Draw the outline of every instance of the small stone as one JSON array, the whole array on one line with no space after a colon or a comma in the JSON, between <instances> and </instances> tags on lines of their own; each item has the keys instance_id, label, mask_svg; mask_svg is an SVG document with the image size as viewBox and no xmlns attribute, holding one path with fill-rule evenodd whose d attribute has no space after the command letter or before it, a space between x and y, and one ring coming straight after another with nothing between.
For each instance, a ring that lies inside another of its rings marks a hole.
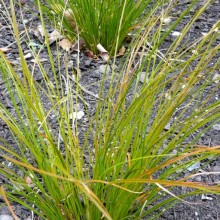
<instances>
[{"instance_id":1,"label":"small stone","mask_svg":"<svg viewBox=\"0 0 220 220\"><path fill-rule=\"evenodd\" d=\"M0 122L0 126L5 126L6 124L6 122L5 121L1 119Z\"/></svg>"},{"instance_id":2,"label":"small stone","mask_svg":"<svg viewBox=\"0 0 220 220\"><path fill-rule=\"evenodd\" d=\"M93 79L94 78L96 78L100 79L101 78L101 74L100 74L99 70L94 70L92 74Z\"/></svg>"},{"instance_id":3,"label":"small stone","mask_svg":"<svg viewBox=\"0 0 220 220\"><path fill-rule=\"evenodd\" d=\"M78 56L79 55L75 53L73 54L72 55L73 58L77 58Z\"/></svg>"},{"instance_id":4,"label":"small stone","mask_svg":"<svg viewBox=\"0 0 220 220\"><path fill-rule=\"evenodd\" d=\"M165 131L168 131L171 127L171 123L169 121L166 126L164 128Z\"/></svg>"},{"instance_id":5,"label":"small stone","mask_svg":"<svg viewBox=\"0 0 220 220\"><path fill-rule=\"evenodd\" d=\"M109 74L111 70L109 65L100 65L99 70L100 72L104 74L104 73Z\"/></svg>"},{"instance_id":6,"label":"small stone","mask_svg":"<svg viewBox=\"0 0 220 220\"><path fill-rule=\"evenodd\" d=\"M0 220L14 220L14 218L12 216L8 215L0 215Z\"/></svg>"},{"instance_id":7,"label":"small stone","mask_svg":"<svg viewBox=\"0 0 220 220\"><path fill-rule=\"evenodd\" d=\"M86 60L84 64L86 66L84 67L89 67L91 63L91 62L90 58L89 60Z\"/></svg>"},{"instance_id":8,"label":"small stone","mask_svg":"<svg viewBox=\"0 0 220 220\"><path fill-rule=\"evenodd\" d=\"M174 31L170 34L174 37L177 37L181 35L182 35L182 33L177 31Z\"/></svg>"},{"instance_id":9,"label":"small stone","mask_svg":"<svg viewBox=\"0 0 220 220\"><path fill-rule=\"evenodd\" d=\"M34 76L35 80L37 81L41 81L43 78L43 76L41 72L37 72Z\"/></svg>"},{"instance_id":10,"label":"small stone","mask_svg":"<svg viewBox=\"0 0 220 220\"><path fill-rule=\"evenodd\" d=\"M148 77L146 76L146 72L141 72L139 75L139 81L143 83L145 82L146 84L148 81Z\"/></svg>"},{"instance_id":11,"label":"small stone","mask_svg":"<svg viewBox=\"0 0 220 220\"><path fill-rule=\"evenodd\" d=\"M214 126L213 124L213 129L217 131L220 131L220 124L215 124Z\"/></svg>"},{"instance_id":12,"label":"small stone","mask_svg":"<svg viewBox=\"0 0 220 220\"><path fill-rule=\"evenodd\" d=\"M111 66L113 70L117 70L118 68L118 66L114 64L111 65Z\"/></svg>"},{"instance_id":13,"label":"small stone","mask_svg":"<svg viewBox=\"0 0 220 220\"><path fill-rule=\"evenodd\" d=\"M205 36L209 33L203 32L200 33L204 36Z\"/></svg>"},{"instance_id":14,"label":"small stone","mask_svg":"<svg viewBox=\"0 0 220 220\"><path fill-rule=\"evenodd\" d=\"M88 156L84 156L85 162L88 164L90 164L90 157Z\"/></svg>"},{"instance_id":15,"label":"small stone","mask_svg":"<svg viewBox=\"0 0 220 220\"><path fill-rule=\"evenodd\" d=\"M202 181L202 177L201 176L197 176L193 179L197 182L201 182Z\"/></svg>"},{"instance_id":16,"label":"small stone","mask_svg":"<svg viewBox=\"0 0 220 220\"><path fill-rule=\"evenodd\" d=\"M30 20L24 19L23 22L25 24L27 24L29 21Z\"/></svg>"},{"instance_id":17,"label":"small stone","mask_svg":"<svg viewBox=\"0 0 220 220\"><path fill-rule=\"evenodd\" d=\"M20 100L17 94L14 94L14 100L16 104L19 104L20 102Z\"/></svg>"},{"instance_id":18,"label":"small stone","mask_svg":"<svg viewBox=\"0 0 220 220\"><path fill-rule=\"evenodd\" d=\"M70 115L70 119L74 121L75 119L79 120L82 119L83 115L84 117L84 112L82 111L77 111L79 112L74 112Z\"/></svg>"},{"instance_id":19,"label":"small stone","mask_svg":"<svg viewBox=\"0 0 220 220\"><path fill-rule=\"evenodd\" d=\"M220 74L219 73L215 73L213 77L213 80L217 85L220 81Z\"/></svg>"},{"instance_id":20,"label":"small stone","mask_svg":"<svg viewBox=\"0 0 220 220\"><path fill-rule=\"evenodd\" d=\"M192 171L197 169L200 168L200 164L201 163L197 162L187 168L188 171Z\"/></svg>"},{"instance_id":21,"label":"small stone","mask_svg":"<svg viewBox=\"0 0 220 220\"><path fill-rule=\"evenodd\" d=\"M23 5L26 3L26 0L19 0L20 4Z\"/></svg>"},{"instance_id":22,"label":"small stone","mask_svg":"<svg viewBox=\"0 0 220 220\"><path fill-rule=\"evenodd\" d=\"M68 63L68 69L72 69L73 67L73 61L71 59Z\"/></svg>"},{"instance_id":23,"label":"small stone","mask_svg":"<svg viewBox=\"0 0 220 220\"><path fill-rule=\"evenodd\" d=\"M192 52L193 54L198 55L198 51L196 50L192 50Z\"/></svg>"},{"instance_id":24,"label":"small stone","mask_svg":"<svg viewBox=\"0 0 220 220\"><path fill-rule=\"evenodd\" d=\"M172 22L172 18L170 17L166 17L161 19L163 23L163 24L167 25L171 23Z\"/></svg>"},{"instance_id":25,"label":"small stone","mask_svg":"<svg viewBox=\"0 0 220 220\"><path fill-rule=\"evenodd\" d=\"M204 195L203 193L201 199L204 201L208 200L212 201L214 199L212 197Z\"/></svg>"},{"instance_id":26,"label":"small stone","mask_svg":"<svg viewBox=\"0 0 220 220\"><path fill-rule=\"evenodd\" d=\"M18 170L17 173L18 176L22 178L24 177L24 172L22 170Z\"/></svg>"},{"instance_id":27,"label":"small stone","mask_svg":"<svg viewBox=\"0 0 220 220\"><path fill-rule=\"evenodd\" d=\"M179 152L177 150L173 150L172 153L173 154L177 154Z\"/></svg>"},{"instance_id":28,"label":"small stone","mask_svg":"<svg viewBox=\"0 0 220 220\"><path fill-rule=\"evenodd\" d=\"M24 58L25 60L33 57L32 53L28 53L24 55Z\"/></svg>"},{"instance_id":29,"label":"small stone","mask_svg":"<svg viewBox=\"0 0 220 220\"><path fill-rule=\"evenodd\" d=\"M165 93L165 97L167 100L171 100L172 98L170 94L171 93Z\"/></svg>"},{"instance_id":30,"label":"small stone","mask_svg":"<svg viewBox=\"0 0 220 220\"><path fill-rule=\"evenodd\" d=\"M211 168L213 169L212 170L215 172L220 172L220 166L215 166Z\"/></svg>"},{"instance_id":31,"label":"small stone","mask_svg":"<svg viewBox=\"0 0 220 220\"><path fill-rule=\"evenodd\" d=\"M98 59L97 64L101 64L99 65L103 64L107 64L107 62L103 60L99 60Z\"/></svg>"}]
</instances>

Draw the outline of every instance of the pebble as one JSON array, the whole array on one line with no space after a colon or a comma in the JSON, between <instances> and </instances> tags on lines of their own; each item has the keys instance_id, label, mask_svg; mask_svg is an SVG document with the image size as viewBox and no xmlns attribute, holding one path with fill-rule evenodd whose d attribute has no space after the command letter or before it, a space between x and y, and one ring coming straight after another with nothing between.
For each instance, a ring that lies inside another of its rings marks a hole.
<instances>
[{"instance_id":1,"label":"pebble","mask_svg":"<svg viewBox=\"0 0 220 220\"><path fill-rule=\"evenodd\" d=\"M38 72L34 75L35 80L37 81L41 81L43 78L43 77L42 73Z\"/></svg>"},{"instance_id":2,"label":"pebble","mask_svg":"<svg viewBox=\"0 0 220 220\"><path fill-rule=\"evenodd\" d=\"M173 154L177 154L179 152L177 150L173 150L172 153Z\"/></svg>"},{"instance_id":3,"label":"pebble","mask_svg":"<svg viewBox=\"0 0 220 220\"><path fill-rule=\"evenodd\" d=\"M117 70L118 66L114 64L111 65L111 66L113 70Z\"/></svg>"},{"instance_id":4,"label":"pebble","mask_svg":"<svg viewBox=\"0 0 220 220\"><path fill-rule=\"evenodd\" d=\"M177 37L181 35L181 32L175 31L174 31L170 34L174 37Z\"/></svg>"},{"instance_id":5,"label":"pebble","mask_svg":"<svg viewBox=\"0 0 220 220\"><path fill-rule=\"evenodd\" d=\"M97 63L101 65L101 64L105 64L108 63L104 60L98 60Z\"/></svg>"},{"instance_id":6,"label":"pebble","mask_svg":"<svg viewBox=\"0 0 220 220\"><path fill-rule=\"evenodd\" d=\"M87 60L86 60L84 64L86 66L84 67L89 67L91 64L91 59Z\"/></svg>"},{"instance_id":7,"label":"pebble","mask_svg":"<svg viewBox=\"0 0 220 220\"><path fill-rule=\"evenodd\" d=\"M202 177L201 176L197 176L193 179L197 182L201 182L202 181Z\"/></svg>"},{"instance_id":8,"label":"pebble","mask_svg":"<svg viewBox=\"0 0 220 220\"><path fill-rule=\"evenodd\" d=\"M26 0L21 0L19 1L21 5L24 5L26 2Z\"/></svg>"},{"instance_id":9,"label":"pebble","mask_svg":"<svg viewBox=\"0 0 220 220\"><path fill-rule=\"evenodd\" d=\"M220 131L220 124L215 124L214 126L213 124L213 129L217 131Z\"/></svg>"},{"instance_id":10,"label":"pebble","mask_svg":"<svg viewBox=\"0 0 220 220\"><path fill-rule=\"evenodd\" d=\"M84 156L85 162L88 164L90 164L90 157L88 156Z\"/></svg>"},{"instance_id":11,"label":"pebble","mask_svg":"<svg viewBox=\"0 0 220 220\"><path fill-rule=\"evenodd\" d=\"M215 172L220 172L220 166L215 166L211 168L213 169L212 170Z\"/></svg>"},{"instance_id":12,"label":"pebble","mask_svg":"<svg viewBox=\"0 0 220 220\"><path fill-rule=\"evenodd\" d=\"M92 74L93 78L97 78L100 79L101 77L100 71L98 69L93 71L93 76Z\"/></svg>"},{"instance_id":13,"label":"pebble","mask_svg":"<svg viewBox=\"0 0 220 220\"><path fill-rule=\"evenodd\" d=\"M217 85L220 81L220 74L219 73L215 73L213 77L213 80Z\"/></svg>"},{"instance_id":14,"label":"pebble","mask_svg":"<svg viewBox=\"0 0 220 220\"><path fill-rule=\"evenodd\" d=\"M74 58L77 58L79 56L77 55L79 54L76 53L72 54L73 59Z\"/></svg>"},{"instance_id":15,"label":"pebble","mask_svg":"<svg viewBox=\"0 0 220 220\"><path fill-rule=\"evenodd\" d=\"M145 82L146 84L148 82L148 78L146 77L146 73L145 72L141 72L139 75L139 81L143 83Z\"/></svg>"},{"instance_id":16,"label":"pebble","mask_svg":"<svg viewBox=\"0 0 220 220\"><path fill-rule=\"evenodd\" d=\"M68 63L68 69L72 69L73 67L73 60L70 60Z\"/></svg>"},{"instance_id":17,"label":"pebble","mask_svg":"<svg viewBox=\"0 0 220 220\"><path fill-rule=\"evenodd\" d=\"M197 162L187 168L188 171L192 171L197 169L200 168L200 164L201 163Z\"/></svg>"},{"instance_id":18,"label":"pebble","mask_svg":"<svg viewBox=\"0 0 220 220\"><path fill-rule=\"evenodd\" d=\"M109 74L111 70L109 65L100 65L99 70L100 72L104 74L106 71L106 74Z\"/></svg>"},{"instance_id":19,"label":"pebble","mask_svg":"<svg viewBox=\"0 0 220 220\"><path fill-rule=\"evenodd\" d=\"M162 18L161 20L163 23L163 24L167 25L171 23L172 22L172 18L170 17L164 17L166 18Z\"/></svg>"},{"instance_id":20,"label":"pebble","mask_svg":"<svg viewBox=\"0 0 220 220\"><path fill-rule=\"evenodd\" d=\"M14 220L14 218L12 216L8 215L0 215L0 220Z\"/></svg>"},{"instance_id":21,"label":"pebble","mask_svg":"<svg viewBox=\"0 0 220 220\"><path fill-rule=\"evenodd\" d=\"M204 201L209 200L211 200L209 201L213 200L213 198L209 196L207 196L203 194L202 195L201 199Z\"/></svg>"},{"instance_id":22,"label":"pebble","mask_svg":"<svg viewBox=\"0 0 220 220\"><path fill-rule=\"evenodd\" d=\"M79 112L74 112L70 115L70 119L73 120L77 119L78 120L82 119L83 115L84 117L84 112L82 111L77 111Z\"/></svg>"},{"instance_id":23,"label":"pebble","mask_svg":"<svg viewBox=\"0 0 220 220\"><path fill-rule=\"evenodd\" d=\"M171 127L171 123L169 121L166 126L164 128L165 131L168 131Z\"/></svg>"}]
</instances>

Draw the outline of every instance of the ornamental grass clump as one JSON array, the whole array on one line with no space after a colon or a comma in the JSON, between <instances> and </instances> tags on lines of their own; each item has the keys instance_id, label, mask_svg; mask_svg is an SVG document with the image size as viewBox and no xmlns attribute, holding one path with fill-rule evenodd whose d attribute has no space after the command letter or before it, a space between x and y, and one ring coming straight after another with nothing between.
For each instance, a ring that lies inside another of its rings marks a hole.
<instances>
[{"instance_id":1,"label":"ornamental grass clump","mask_svg":"<svg viewBox=\"0 0 220 220\"><path fill-rule=\"evenodd\" d=\"M69 38L69 40L73 42L78 34L85 42L87 48L96 54L100 51L97 50L97 45L100 44L112 55L119 50L126 36L133 30L143 25L142 23L147 20L158 6L170 1L164 1L140 0L136 1L130 0L68 0L47 0L42 3L39 1L35 0L36 3L41 5L44 15L50 18L50 19L55 26L60 29L65 36Z\"/></svg>"},{"instance_id":2,"label":"ornamental grass clump","mask_svg":"<svg viewBox=\"0 0 220 220\"><path fill-rule=\"evenodd\" d=\"M182 46L189 29L207 7L209 2L200 8L173 43L164 54L159 50L166 38L190 10L195 2L183 11L179 18L164 33L161 18L169 15L169 10L165 10L156 20L154 16L149 20L147 28L135 36L127 53L123 58L117 69L113 68L110 78L105 74L99 84L99 94L95 114L89 116L89 110L84 109L88 120L87 130L81 130L81 121L77 119L77 110L79 102L86 104L77 75L75 75L76 88L71 85L71 73L67 67L64 73L55 67L56 63L51 51L46 34L45 46L48 51L52 74L50 78L36 52L32 51L44 81L43 85L34 80L34 70L30 70L21 47L13 4L11 0L11 22L19 51L22 73L21 77L2 52L0 60L0 72L13 107L12 112L2 103L0 103L0 118L7 126L11 133L12 143L1 138L0 153L1 158L0 171L2 176L7 180L1 187L1 194L9 208L12 201L22 205L44 219L58 220L63 219L112 219L116 220L129 219L156 219L166 210L179 202L183 202L194 205L184 200L188 197L206 193L220 194L220 188L218 183L208 184L195 181L194 177L198 175L209 175L208 172L200 173L196 170L186 173L187 168L207 159L208 164L220 154L220 146L201 146L196 144L199 138L214 124L220 121L220 100L208 101L220 88L220 82L213 78L215 71L219 68L220 64L218 55L220 46L215 42L219 35L220 22L219 21L210 29L208 33L186 47ZM57 64L61 65L61 54L57 52ZM51 123L50 119L52 115L56 122L56 129ZM208 94L203 92L213 84L212 90ZM109 90L104 90L106 82L110 82ZM182 193L175 189L190 188ZM142 84L139 83L140 77L145 76ZM114 57L112 66L116 64L116 57ZM20 105L16 105L19 99Z\"/></svg>"}]
</instances>

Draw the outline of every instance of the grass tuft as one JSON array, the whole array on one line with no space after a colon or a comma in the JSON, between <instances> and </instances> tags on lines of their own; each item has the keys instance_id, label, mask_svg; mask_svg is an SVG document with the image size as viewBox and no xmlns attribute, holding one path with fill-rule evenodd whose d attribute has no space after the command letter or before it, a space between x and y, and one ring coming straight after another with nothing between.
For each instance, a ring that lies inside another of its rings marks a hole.
<instances>
[{"instance_id":1,"label":"grass tuft","mask_svg":"<svg viewBox=\"0 0 220 220\"><path fill-rule=\"evenodd\" d=\"M44 15L48 17L56 27L58 26L64 35L69 38L70 41L74 41L79 32L81 38L85 41L87 48L96 54L100 52L97 48L97 44L101 44L111 55L115 55L122 46L124 40L129 33L134 33L138 28L142 27L144 22L148 20L159 6L163 5L169 1L159 0L161 1L143 0L134 1L128 0L104 0L100 1L86 0L69 0L65 1L61 0L56 1L46 0L46 5L36 0L35 2L41 6Z\"/></svg>"},{"instance_id":2,"label":"grass tuft","mask_svg":"<svg viewBox=\"0 0 220 220\"><path fill-rule=\"evenodd\" d=\"M217 22L207 34L186 47L184 45L186 35L193 23L207 7L209 2L200 8L173 43L164 54L160 50L166 38L190 11L196 1L183 11L179 18L163 32L162 17L169 16L170 10L166 10L156 19L150 13L146 21L146 27L135 35L126 55L122 58L117 70L112 70L110 80L105 73L99 85L100 91L94 116L89 116L89 109L85 109L89 122L87 130L82 132L80 121L70 119L75 111L77 113L77 104L86 102L82 95L81 87L76 76L76 87L72 87L70 81L71 72L66 68L64 73L55 69L56 64L60 67L62 61L58 52L56 61L52 55L46 34L45 47L48 51L52 74L49 77L36 52L32 51L44 81L43 85L34 80L34 72L28 65L22 50L15 15L13 1L11 0L11 22L19 51L22 73L22 78L1 51L0 54L0 73L7 89L7 93L14 110L9 109L0 102L0 117L5 123L10 131L12 143L1 138L0 153L1 160L0 171L6 180L1 191L6 203L17 202L44 219L144 219L156 219L167 209L179 202L185 202L186 197L207 193L220 194L218 182L211 185L195 181L194 177L198 175L208 175L208 173L199 174L198 170L185 174L185 170L196 163L206 160L212 161L220 154L220 147L201 146L196 144L200 137L214 124L220 121L220 100L212 101L208 100L219 90L220 83L213 79L215 70L219 68L219 45L215 43L219 34L220 22ZM95 6L99 8L98 13L104 13L102 8L106 8L111 1L94 2L89 10L85 0L68 2L74 13L83 9L94 23L100 22L99 28L108 29L105 15L95 17L104 20L96 21L92 11ZM123 1L122 6L126 17L140 1ZM128 18L128 24L124 24L126 34L121 36L117 29L114 35L119 37L118 46L127 34L126 30L136 24ZM84 27L77 19L78 26L82 25L81 34L94 24L85 23ZM176 194L176 190L185 187L191 190L180 195ZM116 13L115 6L112 2L108 14ZM55 129L50 120L52 113L56 123ZM143 83L139 83L141 73L145 75ZM111 82L108 90L104 90L106 82ZM93 40L89 39L88 44L92 48ZM95 38L94 45L98 42L95 35L89 35ZM118 50L115 41L111 46ZM112 62L116 65L116 55ZM85 160L85 156L89 157L89 162ZM64 3L57 1L64 8ZM64 18L62 25L67 25ZM141 11L145 6L139 5ZM21 105L16 105L18 99ZM204 93L207 88L209 93Z\"/></svg>"}]
</instances>

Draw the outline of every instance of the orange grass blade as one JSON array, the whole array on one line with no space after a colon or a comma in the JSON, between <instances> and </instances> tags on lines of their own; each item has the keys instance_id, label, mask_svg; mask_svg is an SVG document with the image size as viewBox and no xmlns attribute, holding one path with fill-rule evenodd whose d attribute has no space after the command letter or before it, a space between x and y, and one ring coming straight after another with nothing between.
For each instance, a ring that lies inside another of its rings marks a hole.
<instances>
[{"instance_id":1,"label":"orange grass blade","mask_svg":"<svg viewBox=\"0 0 220 220\"><path fill-rule=\"evenodd\" d=\"M1 186L0 189L0 193L3 197L5 201L5 202L9 209L12 215L15 220L19 220L19 219L14 212L14 211L11 205L10 204L9 200L8 200L5 192L3 186Z\"/></svg>"}]
</instances>

